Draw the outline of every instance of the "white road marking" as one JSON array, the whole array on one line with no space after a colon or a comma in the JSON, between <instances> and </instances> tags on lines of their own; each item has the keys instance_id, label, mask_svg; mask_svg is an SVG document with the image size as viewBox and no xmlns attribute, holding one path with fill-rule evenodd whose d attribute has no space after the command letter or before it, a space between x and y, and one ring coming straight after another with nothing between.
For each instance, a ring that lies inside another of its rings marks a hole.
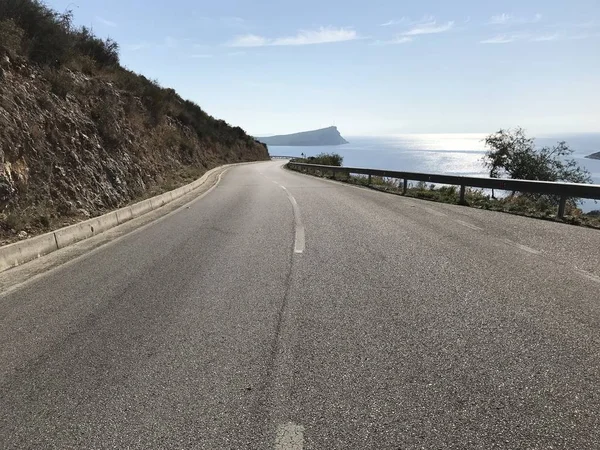
<instances>
[{"instance_id":1,"label":"white road marking","mask_svg":"<svg viewBox=\"0 0 600 450\"><path fill-rule=\"evenodd\" d=\"M447 217L447 214L443 213L427 207L422 206L423 209L431 214L432 214L439 217Z\"/></svg>"},{"instance_id":2,"label":"white road marking","mask_svg":"<svg viewBox=\"0 0 600 450\"><path fill-rule=\"evenodd\" d=\"M292 422L278 426L275 443L275 450L302 450L304 446L304 426L293 424Z\"/></svg>"},{"instance_id":3,"label":"white road marking","mask_svg":"<svg viewBox=\"0 0 600 450\"><path fill-rule=\"evenodd\" d=\"M464 221L456 219L455 222L456 222L464 226L473 230L480 231L484 231L482 230L484 229L479 227Z\"/></svg>"},{"instance_id":4,"label":"white road marking","mask_svg":"<svg viewBox=\"0 0 600 450\"><path fill-rule=\"evenodd\" d=\"M574 268L574 271L580 275L590 280L595 282L600 283L600 277L593 274L584 270L576 268Z\"/></svg>"},{"instance_id":5,"label":"white road marking","mask_svg":"<svg viewBox=\"0 0 600 450\"><path fill-rule=\"evenodd\" d=\"M305 248L305 230L301 220L300 210L298 204L296 200L288 190L287 188L276 181L270 180L275 184L282 188L286 193L288 199L292 205L293 209L295 225L295 230L294 253L302 254Z\"/></svg>"},{"instance_id":6,"label":"white road marking","mask_svg":"<svg viewBox=\"0 0 600 450\"><path fill-rule=\"evenodd\" d=\"M504 239L504 242L526 252L537 255L543 253L540 251L532 248L515 242L508 239Z\"/></svg>"}]
</instances>

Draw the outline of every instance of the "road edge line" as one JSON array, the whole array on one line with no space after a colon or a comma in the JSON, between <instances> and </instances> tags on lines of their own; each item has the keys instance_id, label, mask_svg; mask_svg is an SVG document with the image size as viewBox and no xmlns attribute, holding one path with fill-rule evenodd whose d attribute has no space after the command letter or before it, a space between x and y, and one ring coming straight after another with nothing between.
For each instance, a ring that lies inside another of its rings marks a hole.
<instances>
[{"instance_id":1,"label":"road edge line","mask_svg":"<svg viewBox=\"0 0 600 450\"><path fill-rule=\"evenodd\" d=\"M143 216L185 196L203 186L213 174L221 170L225 171L232 166L250 164L246 162L218 166L206 172L199 178L188 184L167 192L87 220L24 240L13 243L0 247L0 274L10 269L42 257L92 237L97 236L106 231L116 228L129 221Z\"/></svg>"}]
</instances>

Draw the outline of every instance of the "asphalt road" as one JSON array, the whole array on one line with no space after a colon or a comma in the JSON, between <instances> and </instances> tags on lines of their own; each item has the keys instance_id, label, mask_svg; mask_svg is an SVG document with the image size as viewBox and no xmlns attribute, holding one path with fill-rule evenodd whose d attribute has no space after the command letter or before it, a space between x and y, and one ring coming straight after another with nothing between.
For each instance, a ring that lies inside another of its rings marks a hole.
<instances>
[{"instance_id":1,"label":"asphalt road","mask_svg":"<svg viewBox=\"0 0 600 450\"><path fill-rule=\"evenodd\" d=\"M600 231L394 196L305 176L282 169L280 161L231 168L212 192L179 211L0 295L0 449L132 448L281 449L600 449Z\"/></svg>"}]
</instances>

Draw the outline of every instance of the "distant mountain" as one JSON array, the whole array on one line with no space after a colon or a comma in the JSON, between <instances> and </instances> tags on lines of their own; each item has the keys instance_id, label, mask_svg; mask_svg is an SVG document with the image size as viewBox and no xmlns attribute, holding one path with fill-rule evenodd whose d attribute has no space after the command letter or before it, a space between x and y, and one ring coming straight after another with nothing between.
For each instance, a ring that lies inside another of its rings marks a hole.
<instances>
[{"instance_id":1,"label":"distant mountain","mask_svg":"<svg viewBox=\"0 0 600 450\"><path fill-rule=\"evenodd\" d=\"M301 132L293 134L256 138L261 142L271 146L316 146L339 145L346 144L348 143L340 134L336 126L331 126L331 127L310 131Z\"/></svg>"},{"instance_id":2,"label":"distant mountain","mask_svg":"<svg viewBox=\"0 0 600 450\"><path fill-rule=\"evenodd\" d=\"M586 156L587 157L585 158L596 159L600 160L600 152L599 152Z\"/></svg>"}]
</instances>

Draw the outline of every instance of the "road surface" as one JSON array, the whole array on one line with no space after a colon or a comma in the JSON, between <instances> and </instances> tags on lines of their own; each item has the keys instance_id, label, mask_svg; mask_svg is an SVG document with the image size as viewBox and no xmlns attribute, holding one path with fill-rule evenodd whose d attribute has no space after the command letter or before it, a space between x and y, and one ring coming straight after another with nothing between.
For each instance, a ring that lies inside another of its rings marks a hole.
<instances>
[{"instance_id":1,"label":"road surface","mask_svg":"<svg viewBox=\"0 0 600 450\"><path fill-rule=\"evenodd\" d=\"M189 206L0 295L0 449L134 448L267 449L600 449L600 231L496 213L399 197L289 172L275 161L230 168L212 191Z\"/></svg>"}]
</instances>

